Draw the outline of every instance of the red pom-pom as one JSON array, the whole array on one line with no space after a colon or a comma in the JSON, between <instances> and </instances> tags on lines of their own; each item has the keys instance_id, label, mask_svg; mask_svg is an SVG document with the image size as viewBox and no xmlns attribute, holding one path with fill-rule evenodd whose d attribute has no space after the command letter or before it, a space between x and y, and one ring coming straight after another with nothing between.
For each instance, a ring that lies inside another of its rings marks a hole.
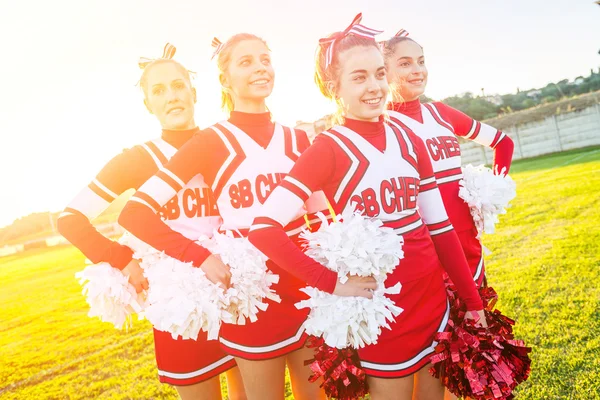
<instances>
[{"instance_id":1,"label":"red pom-pom","mask_svg":"<svg viewBox=\"0 0 600 400\"><path fill-rule=\"evenodd\" d=\"M480 400L512 399L514 388L529 377L531 361L529 355L531 348L525 346L522 340L514 340L513 329L514 321L505 316L498 310L492 310L497 300L497 295L492 287L480 288L480 294L484 304L484 310L488 328L477 327L472 319L465 319L466 307L457 295L452 283L447 283L448 296L451 303L450 331L438 333L436 337L438 344L432 357L432 366L429 372L435 377L440 378L445 387L456 396Z\"/></svg>"},{"instance_id":2,"label":"red pom-pom","mask_svg":"<svg viewBox=\"0 0 600 400\"><path fill-rule=\"evenodd\" d=\"M342 349L333 348L327 345L322 338L310 337L308 340L308 348L315 348L315 354L314 358L305 362L306 365L310 364L311 371L313 372L309 379L310 382L314 382L322 377L323 381L319 387L323 387L326 394L329 398L334 398L338 400L351 400L360 399L368 393L368 387L365 373L361 366L357 351L351 347Z\"/></svg>"}]
</instances>

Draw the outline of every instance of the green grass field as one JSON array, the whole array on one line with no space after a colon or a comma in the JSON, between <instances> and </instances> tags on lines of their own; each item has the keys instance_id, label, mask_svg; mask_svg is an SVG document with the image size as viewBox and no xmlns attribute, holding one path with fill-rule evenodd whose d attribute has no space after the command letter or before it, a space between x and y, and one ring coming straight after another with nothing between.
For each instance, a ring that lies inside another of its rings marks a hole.
<instances>
[{"instance_id":1,"label":"green grass field","mask_svg":"<svg viewBox=\"0 0 600 400\"><path fill-rule=\"evenodd\" d=\"M588 148L515 163L511 174L518 184L518 196L508 214L502 217L497 234L484 237L484 244L494 253L487 257L488 279L500 295L499 308L517 320L516 334L534 348L531 378L518 389L517 399L600 399L600 256L597 251L600 237L600 148ZM157 381L150 327L147 322L136 322L129 332L115 330L112 326L87 317L87 307L73 274L82 268L84 258L75 248L64 247L56 249L31 251L24 254L0 259L0 399L177 399L175 390Z\"/></svg>"}]
</instances>

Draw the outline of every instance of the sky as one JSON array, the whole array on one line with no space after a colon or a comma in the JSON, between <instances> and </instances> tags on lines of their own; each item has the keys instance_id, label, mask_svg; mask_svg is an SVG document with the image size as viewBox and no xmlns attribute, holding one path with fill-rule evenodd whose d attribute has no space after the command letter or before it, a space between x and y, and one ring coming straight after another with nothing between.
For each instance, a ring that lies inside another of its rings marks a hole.
<instances>
[{"instance_id":1,"label":"sky","mask_svg":"<svg viewBox=\"0 0 600 400\"><path fill-rule=\"evenodd\" d=\"M345 28L357 12L363 12L363 25L386 31L379 37L387 38L403 27L424 47L429 73L427 96L438 99L465 92L493 94L545 86L549 82L589 75L591 69L600 67L600 7L591 0L455 0L404 1L400 0L308 0L298 1L276 0L165 1L151 0L24 0L14 1L0 0L0 189L0 226L10 224L14 219L36 211L59 211L93 178L106 162L125 148L160 136L160 125L144 108L141 94L136 85L141 73L136 63L139 57L159 57L166 41L177 46L176 60L197 73L194 83L199 93L195 121L202 129L224 118L220 108L220 91L216 66L210 61L212 36L216 36L223 41L235 33L250 32L265 38L272 51L276 74L275 89L267 103L275 119L290 126L299 120L312 121L332 111L334 107L322 97L313 82L313 58L319 37Z\"/></svg>"}]
</instances>

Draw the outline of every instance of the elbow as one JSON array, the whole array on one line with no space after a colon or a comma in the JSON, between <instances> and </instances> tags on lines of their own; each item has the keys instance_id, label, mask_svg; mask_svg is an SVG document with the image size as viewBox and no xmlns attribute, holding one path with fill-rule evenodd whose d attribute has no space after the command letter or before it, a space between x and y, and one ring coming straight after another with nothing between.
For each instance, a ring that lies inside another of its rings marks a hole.
<instances>
[{"instance_id":1,"label":"elbow","mask_svg":"<svg viewBox=\"0 0 600 400\"><path fill-rule=\"evenodd\" d=\"M135 214L135 205L131 204L131 202L127 202L125 206L121 212L118 218L118 224L128 231L132 233L136 230L134 223L133 223L135 219L133 215Z\"/></svg>"}]
</instances>

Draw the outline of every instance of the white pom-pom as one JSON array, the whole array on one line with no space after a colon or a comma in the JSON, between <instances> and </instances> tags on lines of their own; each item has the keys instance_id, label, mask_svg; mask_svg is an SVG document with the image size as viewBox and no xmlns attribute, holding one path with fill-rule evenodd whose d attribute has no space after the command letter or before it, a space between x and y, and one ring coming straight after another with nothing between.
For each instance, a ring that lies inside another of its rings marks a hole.
<instances>
[{"instance_id":1,"label":"white pom-pom","mask_svg":"<svg viewBox=\"0 0 600 400\"><path fill-rule=\"evenodd\" d=\"M267 258L245 238L235 238L231 232L221 233L215 232L213 238L203 237L198 241L214 255L220 258L223 263L229 265L231 274L231 287L225 292L226 304L226 311L224 315L223 322L241 325L245 324L247 319L254 323L257 319L259 310L267 310L268 304L264 300L269 299L280 303L280 298L270 286L279 281L279 276L269 271L266 265ZM225 318L230 315L230 319Z\"/></svg>"},{"instance_id":2,"label":"white pom-pom","mask_svg":"<svg viewBox=\"0 0 600 400\"><path fill-rule=\"evenodd\" d=\"M300 236L307 241L306 254L337 273L341 283L347 281L348 275L365 276L373 276L379 285L373 294L373 299L354 297L342 297L323 292L310 286L302 290L312 298L295 304L299 308L309 307L311 310L305 325L307 333L323 337L329 346L340 348L351 346L357 348L376 343L382 327L387 327L403 310L395 305L385 294L398 294L401 288L400 283L390 288L383 287L386 276L394 270L404 255L402 250L403 238L395 234L392 229L383 227L380 220L366 218L357 213L346 211L339 217L340 221L329 224L324 220L318 232L304 232Z\"/></svg>"},{"instance_id":3,"label":"white pom-pom","mask_svg":"<svg viewBox=\"0 0 600 400\"><path fill-rule=\"evenodd\" d=\"M223 312L226 303L224 288L211 282L200 268L193 267L191 263L185 263L163 254L150 262L144 262L144 272L149 284L149 289L147 295L147 305L145 309L145 316L157 330L169 332L175 340L179 337L186 339L197 339L200 330L207 332L209 340L217 339Z\"/></svg>"},{"instance_id":4,"label":"white pom-pom","mask_svg":"<svg viewBox=\"0 0 600 400\"><path fill-rule=\"evenodd\" d=\"M139 313L143 310L145 302L143 293L137 294L134 287L128 281L128 277L123 274L120 270L113 268L109 263L101 263L93 265L87 266L84 270L74 274L83 287L83 293L90 308L88 315L90 317L99 317L102 321L111 323L118 329L122 329L123 325L127 328L132 325L132 314Z\"/></svg>"},{"instance_id":5,"label":"white pom-pom","mask_svg":"<svg viewBox=\"0 0 600 400\"><path fill-rule=\"evenodd\" d=\"M491 169L481 165L476 167L469 164L463 167L463 178L460 182L459 196L468 204L479 234L483 232L491 234L495 232L495 224L499 222L498 215L506 214L506 208L510 207L509 202L515 198L516 194L516 185L510 176L504 174L504 170L499 174L495 174Z\"/></svg>"},{"instance_id":6,"label":"white pom-pom","mask_svg":"<svg viewBox=\"0 0 600 400\"><path fill-rule=\"evenodd\" d=\"M83 287L83 293L90 308L88 315L92 317L99 317L102 321L111 323L118 329L122 329L123 325L127 328L131 326L133 314L140 314L145 306L145 293L136 293L135 288L128 281L128 277L119 270L104 262L94 265L90 265L75 275ZM125 233L117 242L127 246L135 252L143 254L149 254L156 251L146 244L128 233Z\"/></svg>"}]
</instances>

